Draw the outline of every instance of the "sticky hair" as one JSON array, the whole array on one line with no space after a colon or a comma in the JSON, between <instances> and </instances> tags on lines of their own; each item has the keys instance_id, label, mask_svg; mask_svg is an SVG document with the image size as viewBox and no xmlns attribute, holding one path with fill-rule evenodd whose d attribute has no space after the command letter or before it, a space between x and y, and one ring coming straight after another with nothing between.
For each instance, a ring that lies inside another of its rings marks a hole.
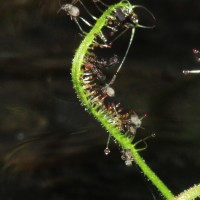
<instances>
[{"instance_id":1,"label":"sticky hair","mask_svg":"<svg viewBox=\"0 0 200 200\"><path fill-rule=\"evenodd\" d=\"M85 108L87 110L103 125L108 132L112 132L111 134L117 139L121 140L122 139L130 143L130 139L126 138L113 124L107 121L111 120L109 115L106 110L107 109L102 109L97 106L93 106L91 103L85 90L82 86L84 85L80 79L80 78L83 72L82 72L81 68L83 64L85 62L84 60L85 56L89 53L89 49L90 47L93 43L95 39L96 35L98 35L101 31L104 26L106 26L107 19L111 14L114 10L120 7L127 7L131 9L131 6L129 2L125 1L121 1L121 2L111 6L103 13L101 17L97 19L96 23L91 30L85 37L76 51L76 53L73 60L72 67L72 73L71 71L74 89L75 89L79 99L80 99L81 103Z\"/></svg>"}]
</instances>

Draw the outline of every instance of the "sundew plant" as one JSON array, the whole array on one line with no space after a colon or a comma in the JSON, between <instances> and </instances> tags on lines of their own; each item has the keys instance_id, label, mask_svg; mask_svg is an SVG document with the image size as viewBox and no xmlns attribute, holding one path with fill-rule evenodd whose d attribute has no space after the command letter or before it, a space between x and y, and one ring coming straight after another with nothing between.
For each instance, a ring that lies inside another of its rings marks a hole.
<instances>
[{"instance_id":1,"label":"sundew plant","mask_svg":"<svg viewBox=\"0 0 200 200\"><path fill-rule=\"evenodd\" d=\"M184 200L194 199L200 196L200 185L195 185L179 194L174 194L147 164L140 155L140 151L146 148L139 148L137 145L141 143L146 145L146 138L136 141L135 136L137 133L137 129L141 127L143 117L139 117L134 110L124 111L124 106L122 106L120 102L115 102L115 95L114 84L121 68L128 54L129 49L134 39L135 32L138 28L149 29L153 28L155 24L149 25L141 24L138 15L140 14L139 10L145 11L151 19L155 20L153 14L146 7L139 5L132 5L131 2L124 0L112 5L108 5L104 2L100 0L93 0L93 2L97 8L101 12L101 16L97 18L96 16L92 15L82 1L78 0L71 3L73 4L62 4L60 10L65 11L78 26L83 36L83 39L76 51L73 59L71 72L73 85L82 106L105 128L109 135L106 149L104 151L107 156L110 153L109 144L110 139L114 140L121 149L122 158L128 166L134 163L144 175L157 189L163 198L171 200L171 199ZM128 30L131 31L129 43L121 61L116 54L108 58L102 58L95 50L105 49L107 50L112 49L112 44ZM93 19L94 23L92 24L80 15L79 6L80 4L86 11L89 17ZM109 81L104 73L112 67L116 67L117 69L113 76ZM81 22L91 30L86 32L82 27ZM101 10L103 6L105 10Z\"/></svg>"}]
</instances>

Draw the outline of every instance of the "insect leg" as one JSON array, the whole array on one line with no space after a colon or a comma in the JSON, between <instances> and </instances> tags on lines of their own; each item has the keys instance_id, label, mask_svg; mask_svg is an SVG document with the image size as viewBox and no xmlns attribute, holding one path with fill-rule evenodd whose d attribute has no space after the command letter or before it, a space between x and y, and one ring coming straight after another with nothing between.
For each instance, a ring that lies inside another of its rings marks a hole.
<instances>
[{"instance_id":1,"label":"insect leg","mask_svg":"<svg viewBox=\"0 0 200 200\"><path fill-rule=\"evenodd\" d=\"M77 25L82 33L85 35L87 34L82 28L79 23L77 19L78 18L74 18L74 20Z\"/></svg>"},{"instance_id":2,"label":"insect leg","mask_svg":"<svg viewBox=\"0 0 200 200\"><path fill-rule=\"evenodd\" d=\"M126 58L128 53L133 40L134 35L135 31L135 29L133 26L131 35L130 39L129 44L126 51L124 56L116 72L111 80L109 84L110 85L114 83L118 73L119 73L120 70Z\"/></svg>"},{"instance_id":3,"label":"insect leg","mask_svg":"<svg viewBox=\"0 0 200 200\"><path fill-rule=\"evenodd\" d=\"M84 23L90 27L93 27L93 25L87 21L87 20L82 17L79 17Z\"/></svg>"},{"instance_id":4,"label":"insect leg","mask_svg":"<svg viewBox=\"0 0 200 200\"><path fill-rule=\"evenodd\" d=\"M99 0L93 0L93 1L95 4L95 6L97 2L98 2L105 6L105 7L109 7L109 5L105 4L103 1Z\"/></svg>"},{"instance_id":5,"label":"insect leg","mask_svg":"<svg viewBox=\"0 0 200 200\"><path fill-rule=\"evenodd\" d=\"M102 13L103 13L103 10L95 3L97 2L92 1L94 2L97 9Z\"/></svg>"},{"instance_id":6,"label":"insect leg","mask_svg":"<svg viewBox=\"0 0 200 200\"><path fill-rule=\"evenodd\" d=\"M62 5L60 1L61 0L58 0L60 7L58 11L57 10L57 15L62 9Z\"/></svg>"},{"instance_id":7,"label":"insect leg","mask_svg":"<svg viewBox=\"0 0 200 200\"><path fill-rule=\"evenodd\" d=\"M103 10L98 6L97 2L98 2L105 6L106 7L110 7L108 5L103 2L99 0L93 0L94 3L96 7L99 11L103 13Z\"/></svg>"},{"instance_id":8,"label":"insect leg","mask_svg":"<svg viewBox=\"0 0 200 200\"><path fill-rule=\"evenodd\" d=\"M78 0L81 4L87 13L90 15L92 19L97 20L97 18L93 15L91 13L83 3L81 0Z\"/></svg>"},{"instance_id":9,"label":"insect leg","mask_svg":"<svg viewBox=\"0 0 200 200\"><path fill-rule=\"evenodd\" d=\"M106 44L107 46L107 39L106 38L102 32L101 30L100 33L98 35L103 42L105 46ZM79 17L84 23L90 27L92 27L94 26L85 19L83 17Z\"/></svg>"}]
</instances>

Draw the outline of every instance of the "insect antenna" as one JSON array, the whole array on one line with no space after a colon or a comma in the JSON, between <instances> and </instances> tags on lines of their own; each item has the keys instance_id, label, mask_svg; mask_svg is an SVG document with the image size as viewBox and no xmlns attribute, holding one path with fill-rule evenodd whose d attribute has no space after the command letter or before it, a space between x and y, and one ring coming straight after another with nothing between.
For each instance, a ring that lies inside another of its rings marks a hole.
<instances>
[{"instance_id":1,"label":"insect antenna","mask_svg":"<svg viewBox=\"0 0 200 200\"><path fill-rule=\"evenodd\" d=\"M119 73L120 70L126 58L128 53L133 40L134 35L135 31L135 28L132 28L132 31L130 39L129 44L126 51L124 56L116 72L113 77L109 83L109 85L113 84L114 83L118 73Z\"/></svg>"},{"instance_id":2,"label":"insect antenna","mask_svg":"<svg viewBox=\"0 0 200 200\"><path fill-rule=\"evenodd\" d=\"M60 1L61 0L58 0L60 7L58 11L57 10L57 15L62 9L62 5Z\"/></svg>"}]
</instances>

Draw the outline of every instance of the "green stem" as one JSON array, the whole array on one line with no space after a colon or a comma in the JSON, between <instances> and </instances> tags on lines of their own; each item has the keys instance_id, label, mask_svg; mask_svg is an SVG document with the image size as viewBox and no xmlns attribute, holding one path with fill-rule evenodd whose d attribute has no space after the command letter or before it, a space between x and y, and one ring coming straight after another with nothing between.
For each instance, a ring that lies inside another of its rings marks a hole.
<instances>
[{"instance_id":1,"label":"green stem","mask_svg":"<svg viewBox=\"0 0 200 200\"><path fill-rule=\"evenodd\" d=\"M152 183L161 193L166 199L170 200L174 198L174 196L171 192L167 187L159 178L151 169L146 163L135 148L136 147L132 146L128 147L130 148L135 162L140 168L141 170L144 174Z\"/></svg>"},{"instance_id":2,"label":"green stem","mask_svg":"<svg viewBox=\"0 0 200 200\"><path fill-rule=\"evenodd\" d=\"M173 199L176 200L192 200L198 197L200 197L200 184L196 185L195 185L187 190L186 190L178 195L178 196Z\"/></svg>"},{"instance_id":3,"label":"green stem","mask_svg":"<svg viewBox=\"0 0 200 200\"><path fill-rule=\"evenodd\" d=\"M132 142L132 138L130 138L125 135L117 128L115 124L111 122L113 119L105 109L101 109L99 105L98 106L91 103L87 93L82 86L84 85L81 79L82 72L81 67L83 66L84 60L85 55L89 52L89 48L93 41L96 36L106 24L106 20L116 8L121 7L125 7L131 10L132 6L128 1L123 1L119 3L109 7L102 15L97 21L94 26L81 43L75 54L72 65L72 77L73 85L80 100L82 105L97 119L114 138L119 144L123 149L130 149L132 153L135 162L139 167L144 174L161 193L165 198L170 200L174 197L170 190L165 185L156 175L149 167L145 162L140 156L137 150Z\"/></svg>"}]
</instances>

